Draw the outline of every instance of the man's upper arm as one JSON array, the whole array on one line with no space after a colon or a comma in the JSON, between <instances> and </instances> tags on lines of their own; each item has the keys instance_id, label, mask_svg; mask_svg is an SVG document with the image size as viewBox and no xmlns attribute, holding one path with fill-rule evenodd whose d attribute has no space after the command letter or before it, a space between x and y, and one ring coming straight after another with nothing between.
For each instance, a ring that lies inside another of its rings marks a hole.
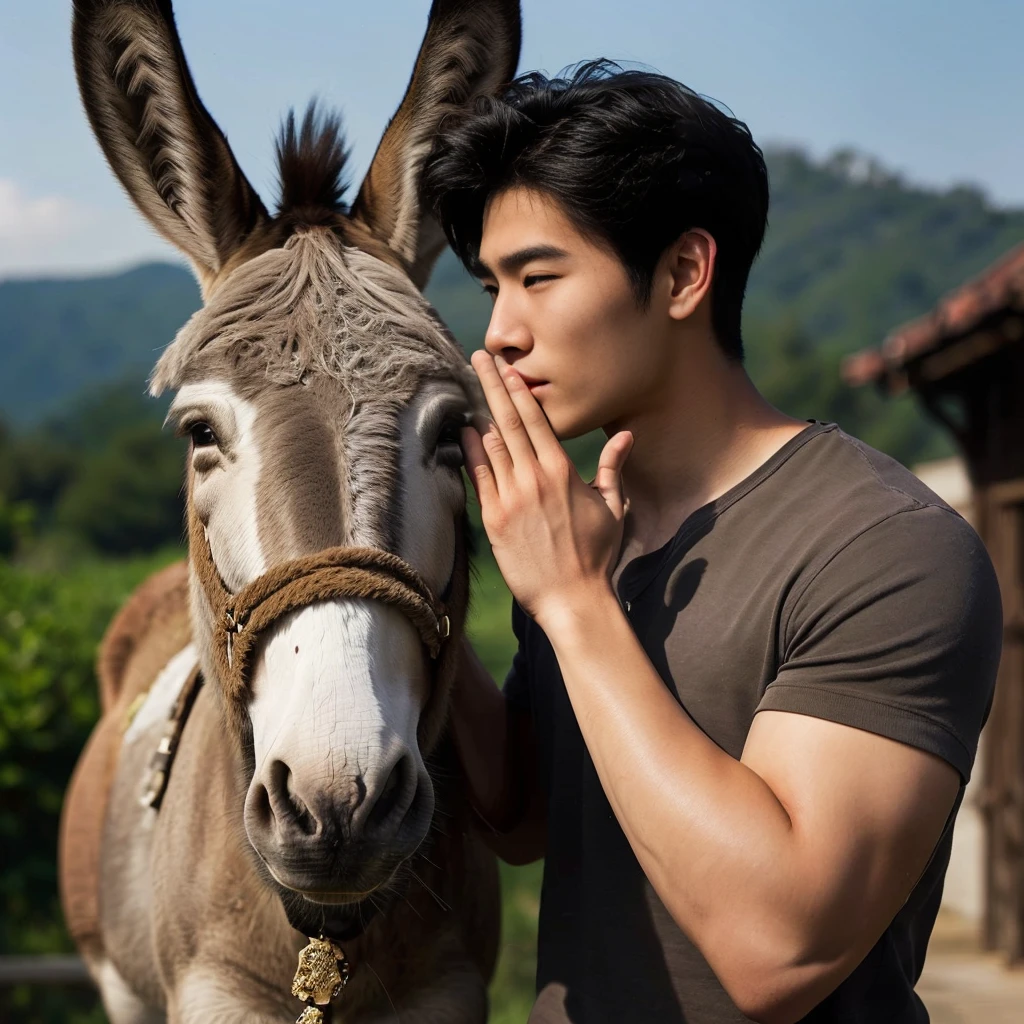
<instances>
[{"instance_id":1,"label":"man's upper arm","mask_svg":"<svg viewBox=\"0 0 1024 1024\"><path fill-rule=\"evenodd\" d=\"M980 731L991 701L1000 648L1002 620L998 589L989 559L973 529L946 509L930 507L897 514L866 531L835 555L794 600L780 672L767 689L747 739L741 760L764 779L787 811L814 870L794 898L808 901L808 915L820 908L821 935L835 937L837 957L863 956L901 907L924 870L949 818L961 783L969 777Z\"/></svg>"},{"instance_id":2,"label":"man's upper arm","mask_svg":"<svg viewBox=\"0 0 1024 1024\"><path fill-rule=\"evenodd\" d=\"M791 600L778 673L764 694L757 710L784 711L813 716L872 732L930 753L952 764L966 781L969 777L981 728L990 706L1001 648L1002 613L998 586L990 560L976 532L956 514L936 505L899 512L866 530L837 552Z\"/></svg>"},{"instance_id":3,"label":"man's upper arm","mask_svg":"<svg viewBox=\"0 0 1024 1024\"><path fill-rule=\"evenodd\" d=\"M741 760L764 780L789 814L802 851L800 885L793 895L793 902L806 901L798 918L811 924L804 941L809 955L851 970L867 953L907 899L924 870L942 834L958 793L961 778L954 767L934 755L872 733L806 715L768 711L756 715ZM841 970L837 983L848 971Z\"/></svg>"}]
</instances>

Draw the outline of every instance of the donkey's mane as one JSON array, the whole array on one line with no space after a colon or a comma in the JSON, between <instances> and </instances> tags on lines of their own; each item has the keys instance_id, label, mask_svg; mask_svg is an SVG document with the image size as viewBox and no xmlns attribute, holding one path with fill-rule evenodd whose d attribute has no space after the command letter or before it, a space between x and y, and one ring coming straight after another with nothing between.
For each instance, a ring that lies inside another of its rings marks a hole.
<instances>
[{"instance_id":1,"label":"donkey's mane","mask_svg":"<svg viewBox=\"0 0 1024 1024\"><path fill-rule=\"evenodd\" d=\"M348 183L344 179L348 155L342 130L340 114L333 111L323 112L314 100L307 106L301 126L297 131L294 111L290 111L282 126L276 145L279 186L278 217L307 224L328 223L338 214L345 212L343 196Z\"/></svg>"},{"instance_id":2,"label":"donkey's mane","mask_svg":"<svg viewBox=\"0 0 1024 1024\"><path fill-rule=\"evenodd\" d=\"M340 382L354 400L406 402L425 378L456 378L473 390L474 379L461 349L405 274L357 248L346 245L330 227L298 229L280 248L271 249L236 269L203 308L193 315L158 361L151 379L151 394L158 395L210 370L210 360L219 361L253 392L268 384L291 384L307 380L310 374L320 374Z\"/></svg>"}]
</instances>

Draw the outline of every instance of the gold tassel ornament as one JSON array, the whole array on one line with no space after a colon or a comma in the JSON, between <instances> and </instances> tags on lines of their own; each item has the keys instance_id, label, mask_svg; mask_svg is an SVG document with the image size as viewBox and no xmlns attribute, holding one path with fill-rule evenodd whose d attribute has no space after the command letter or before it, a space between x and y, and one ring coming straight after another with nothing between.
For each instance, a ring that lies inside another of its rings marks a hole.
<instances>
[{"instance_id":1,"label":"gold tassel ornament","mask_svg":"<svg viewBox=\"0 0 1024 1024\"><path fill-rule=\"evenodd\" d=\"M349 981L350 967L342 948L336 942L320 937L310 939L309 944L300 951L291 990L292 995L308 1003L295 1024L325 1024L327 1018L320 1006L327 1006L344 988Z\"/></svg>"}]
</instances>

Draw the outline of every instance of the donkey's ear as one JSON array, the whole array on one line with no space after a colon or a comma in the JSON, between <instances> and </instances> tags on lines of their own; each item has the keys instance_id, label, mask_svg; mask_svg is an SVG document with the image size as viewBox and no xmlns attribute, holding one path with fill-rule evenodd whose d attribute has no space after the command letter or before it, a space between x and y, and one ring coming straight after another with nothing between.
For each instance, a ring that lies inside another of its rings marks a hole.
<instances>
[{"instance_id":1,"label":"donkey's ear","mask_svg":"<svg viewBox=\"0 0 1024 1024\"><path fill-rule=\"evenodd\" d=\"M361 221L400 258L413 282L422 289L446 240L434 217L421 210L420 194L421 170L443 118L454 111L469 108L478 96L495 94L513 77L518 62L521 38L519 0L433 0L426 34L404 99L385 132L350 213L353 219Z\"/></svg>"},{"instance_id":2,"label":"donkey's ear","mask_svg":"<svg viewBox=\"0 0 1024 1024\"><path fill-rule=\"evenodd\" d=\"M206 286L249 235L269 219L265 207L239 168L225 138L199 98L181 48L170 0L74 0L73 50L79 88L90 123L112 169L142 213L159 232L191 259Z\"/></svg>"}]
</instances>

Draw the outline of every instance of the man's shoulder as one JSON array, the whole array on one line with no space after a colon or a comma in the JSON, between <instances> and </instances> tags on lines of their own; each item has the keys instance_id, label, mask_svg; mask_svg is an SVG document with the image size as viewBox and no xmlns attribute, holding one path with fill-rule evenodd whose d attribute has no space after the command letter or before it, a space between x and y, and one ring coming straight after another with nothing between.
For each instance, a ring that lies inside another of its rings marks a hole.
<instances>
[{"instance_id":1,"label":"man's shoulder","mask_svg":"<svg viewBox=\"0 0 1024 1024\"><path fill-rule=\"evenodd\" d=\"M875 587L912 585L923 593L949 588L997 594L992 565L981 538L963 516L901 463L832 425L804 446L804 459L791 468L792 496L805 511L807 521L791 523L793 533L804 531L807 558L802 575L804 583L830 581L844 589L861 580Z\"/></svg>"},{"instance_id":2,"label":"man's shoulder","mask_svg":"<svg viewBox=\"0 0 1024 1024\"><path fill-rule=\"evenodd\" d=\"M837 429L822 433L804 448L808 457L792 476L812 479L807 499L816 505L814 517L786 526L793 562L786 565L780 619L777 673L757 708L824 717L923 749L950 762L967 780L990 700L1001 647L1002 615L998 581L983 542L968 522L905 467Z\"/></svg>"},{"instance_id":3,"label":"man's shoulder","mask_svg":"<svg viewBox=\"0 0 1024 1024\"><path fill-rule=\"evenodd\" d=\"M896 513L932 507L943 510L960 519L959 515L947 502L900 462L844 431L837 424L825 424L795 453L785 483L802 496L813 497L813 507L822 514L831 513L852 526L867 525Z\"/></svg>"},{"instance_id":4,"label":"man's shoulder","mask_svg":"<svg viewBox=\"0 0 1024 1024\"><path fill-rule=\"evenodd\" d=\"M758 498L741 514L734 526L740 530L753 529L765 536L765 551L776 555L775 568L799 590L845 551L849 555L840 561L846 572L865 577L935 572L940 578L956 572L958 568L984 571L987 559L982 542L968 522L953 507L902 464L832 424L819 424L776 470Z\"/></svg>"}]
</instances>

